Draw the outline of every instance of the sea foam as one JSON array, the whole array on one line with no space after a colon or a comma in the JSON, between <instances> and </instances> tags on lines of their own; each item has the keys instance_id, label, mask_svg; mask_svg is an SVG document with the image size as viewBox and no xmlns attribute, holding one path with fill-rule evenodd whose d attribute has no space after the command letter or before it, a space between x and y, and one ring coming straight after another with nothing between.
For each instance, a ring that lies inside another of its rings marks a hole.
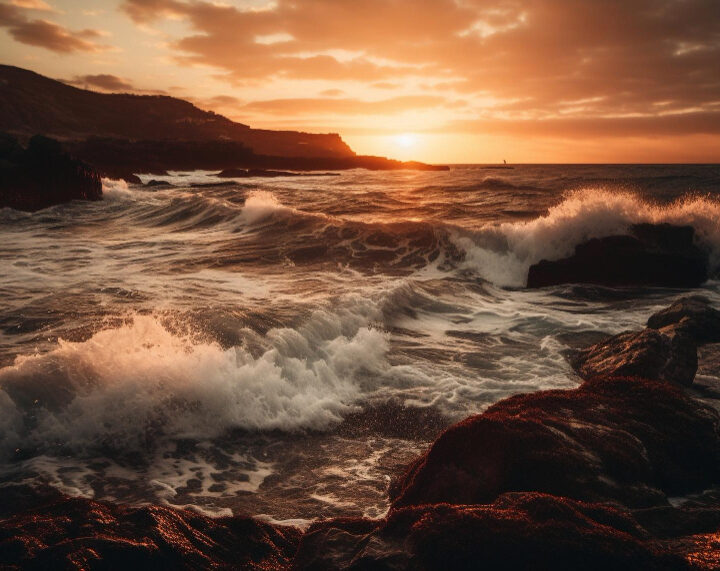
<instances>
[{"instance_id":1,"label":"sea foam","mask_svg":"<svg viewBox=\"0 0 720 571\"><path fill-rule=\"evenodd\" d=\"M627 233L631 225L638 223L665 223L694 226L697 241L710 251L711 270L714 274L720 266L720 201L705 196L688 196L666 205L647 202L635 194L614 192L594 188L572 192L559 204L549 210L547 214L530 221L504 223L487 227L471 234L455 233L453 240L465 253L465 264L484 279L501 286L520 287L525 284L529 267L543 259L555 260L571 255L577 245L590 239Z\"/></svg>"},{"instance_id":2,"label":"sea foam","mask_svg":"<svg viewBox=\"0 0 720 571\"><path fill-rule=\"evenodd\" d=\"M384 334L368 326L368 315L318 311L299 329L282 328L270 330L265 337L268 348L255 357L243 347L222 348L218 343L194 341L191 336L174 333L155 316L137 316L125 325L101 331L82 343L59 340L56 348L46 354L18 357L14 365L0 369L0 413L2 433L0 441L6 452L25 447L67 447L74 450L102 446L117 449L145 448L155 438L212 438L230 429L295 431L305 429L325 429L340 421L362 393L363 374L374 383L387 367L385 356L388 348Z\"/></svg>"}]
</instances>

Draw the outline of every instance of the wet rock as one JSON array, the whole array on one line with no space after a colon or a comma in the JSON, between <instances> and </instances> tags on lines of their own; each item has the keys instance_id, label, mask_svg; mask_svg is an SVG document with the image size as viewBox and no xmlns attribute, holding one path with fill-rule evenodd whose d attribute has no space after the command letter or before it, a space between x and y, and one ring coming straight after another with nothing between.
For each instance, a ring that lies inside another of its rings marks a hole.
<instances>
[{"instance_id":1,"label":"wet rock","mask_svg":"<svg viewBox=\"0 0 720 571\"><path fill-rule=\"evenodd\" d=\"M693 383L698 365L696 342L687 335L671 330L645 329L639 332L626 332L615 336L584 349L570 353L568 359L573 367L583 379L599 377L636 376L648 379L670 382L688 386Z\"/></svg>"},{"instance_id":2,"label":"wet rock","mask_svg":"<svg viewBox=\"0 0 720 571\"><path fill-rule=\"evenodd\" d=\"M192 512L159 506L131 508L54 494L37 493L24 487L11 493L13 511L9 516L6 509L0 521L0 568L11 569L247 569L253 570L288 569L300 533L292 528L279 528L245 517L208 518Z\"/></svg>"},{"instance_id":3,"label":"wet rock","mask_svg":"<svg viewBox=\"0 0 720 571\"><path fill-rule=\"evenodd\" d=\"M174 185L166 181L154 179L152 179L145 183L146 188L147 187L173 187Z\"/></svg>"},{"instance_id":4,"label":"wet rock","mask_svg":"<svg viewBox=\"0 0 720 571\"><path fill-rule=\"evenodd\" d=\"M527 285L529 289L567 283L595 284L609 286L638 286L697 287L708 279L708 254L694 243L694 229L689 226L675 226L668 224L638 224L631 227L629 235L615 236L593 239L577 246L574 255L560 260L553 261L543 260L529 268Z\"/></svg>"},{"instance_id":5,"label":"wet rock","mask_svg":"<svg viewBox=\"0 0 720 571\"><path fill-rule=\"evenodd\" d=\"M30 139L27 149L23 150L17 143L13 143L6 135L0 145L0 207L8 207L20 210L34 211L73 200L100 200L102 196L102 186L99 174L85 164L73 158L62 150L60 143L47 137L37 136Z\"/></svg>"},{"instance_id":6,"label":"wet rock","mask_svg":"<svg viewBox=\"0 0 720 571\"><path fill-rule=\"evenodd\" d=\"M677 300L671 306L656 313L648 319L647 326L653 329L671 328L675 331L683 333L692 338L698 345L720 342L720 311L710 306L709 300L701 296L689 296Z\"/></svg>"},{"instance_id":7,"label":"wet rock","mask_svg":"<svg viewBox=\"0 0 720 571\"><path fill-rule=\"evenodd\" d=\"M592 379L576 390L545 391L512 397L496 404L482 414L464 420L442 433L427 452L410 465L406 473L392 484L390 491L394 508L433 503L471 504L493 502L501 493L532 490L587 501L615 501L635 508L665 504L666 497L704 489L720 482L720 419L717 412L684 395L680 389L669 384L635 378Z\"/></svg>"},{"instance_id":8,"label":"wet rock","mask_svg":"<svg viewBox=\"0 0 720 571\"><path fill-rule=\"evenodd\" d=\"M489 505L423 505L395 510L383 521L342 519L314 524L303 537L293 565L294 569L539 569L682 569L690 567L682 558L671 554L656 542L624 511L614 507L591 504L535 493L515 493L502 495Z\"/></svg>"},{"instance_id":9,"label":"wet rock","mask_svg":"<svg viewBox=\"0 0 720 571\"><path fill-rule=\"evenodd\" d=\"M249 178L253 177L266 178L289 177L314 176L340 176L339 173L332 173L328 172L318 173L303 173L252 168L247 169L239 168L230 168L219 172L216 176L223 178Z\"/></svg>"}]
</instances>

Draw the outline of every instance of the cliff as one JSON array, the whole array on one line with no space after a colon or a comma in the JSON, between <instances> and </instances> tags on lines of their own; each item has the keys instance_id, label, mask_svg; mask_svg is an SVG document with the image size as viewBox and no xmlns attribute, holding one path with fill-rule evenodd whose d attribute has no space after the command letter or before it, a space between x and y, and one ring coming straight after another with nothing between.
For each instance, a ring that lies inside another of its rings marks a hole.
<instances>
[{"instance_id":1,"label":"cliff","mask_svg":"<svg viewBox=\"0 0 720 571\"><path fill-rule=\"evenodd\" d=\"M221 140L239 143L252 149L256 154L289 157L351 157L356 155L338 134L314 134L291 131L277 131L254 129L215 113L202 110L187 101L173 97L156 95L106 94L80 89L17 67L0 65L0 131L8 132L24 140L36 134L42 134L63 141L79 141L94 137L130 140L175 141L216 141Z\"/></svg>"}]
</instances>

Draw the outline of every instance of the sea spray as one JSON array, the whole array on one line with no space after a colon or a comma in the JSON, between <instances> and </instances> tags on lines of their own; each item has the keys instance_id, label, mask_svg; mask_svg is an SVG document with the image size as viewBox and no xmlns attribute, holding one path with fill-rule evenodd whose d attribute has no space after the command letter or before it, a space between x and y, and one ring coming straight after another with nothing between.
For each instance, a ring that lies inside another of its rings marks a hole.
<instances>
[{"instance_id":1,"label":"sea spray","mask_svg":"<svg viewBox=\"0 0 720 571\"><path fill-rule=\"evenodd\" d=\"M465 265L486 280L500 286L521 287L525 285L529 267L543 259L555 260L571 255L576 246L590 239L627 233L633 224L642 223L685 225L694 226L697 241L710 252L711 272L716 273L720 265L720 201L716 198L697 196L686 196L668 204L659 204L644 200L636 194L589 188L570 193L545 215L530 221L512 222L489 225L476 232L453 232L453 240L465 253Z\"/></svg>"},{"instance_id":2,"label":"sea spray","mask_svg":"<svg viewBox=\"0 0 720 571\"><path fill-rule=\"evenodd\" d=\"M101 331L82 343L59 340L56 348L46 354L18 357L14 365L0 370L0 392L3 422L9 425L2 435L4 449L21 446L80 449L102 446L127 450L146 446L149 438L212 438L230 429L295 431L305 429L325 429L341 420L361 394L359 379L364 373L380 378L387 366L384 356L388 348L383 333L367 326L361 315L341 324L343 317L318 311L301 330L286 328L272 330L267 335L271 347L255 358L243 347L222 348L218 343L194 341L189 337L173 333L153 316L137 316L127 325ZM18 416L32 417L31 427L24 432L18 425Z\"/></svg>"}]
</instances>

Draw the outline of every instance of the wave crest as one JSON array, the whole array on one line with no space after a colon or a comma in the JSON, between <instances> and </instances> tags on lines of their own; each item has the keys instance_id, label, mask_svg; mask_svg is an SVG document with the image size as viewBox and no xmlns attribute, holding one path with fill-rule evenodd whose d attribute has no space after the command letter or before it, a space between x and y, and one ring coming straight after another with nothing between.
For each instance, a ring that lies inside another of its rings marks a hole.
<instances>
[{"instance_id":1,"label":"wave crest","mask_svg":"<svg viewBox=\"0 0 720 571\"><path fill-rule=\"evenodd\" d=\"M720 201L706 196L686 196L669 204L651 203L632 193L621 193L592 188L572 192L559 204L549 209L548 214L530 221L504 223L486 228L471 234L455 233L453 242L466 253L465 264L483 278L497 285L519 287L525 284L529 267L543 259L555 260L571 255L577 245L591 239L627 233L633 224L641 223L685 225L693 226L699 243L710 251L711 272L716 273L720 264Z\"/></svg>"},{"instance_id":2,"label":"wave crest","mask_svg":"<svg viewBox=\"0 0 720 571\"><path fill-rule=\"evenodd\" d=\"M14 365L0 370L1 447L7 452L17 448L83 449L101 446L118 450L143 448L160 436L176 438L213 438L230 429L279 430L325 429L340 421L362 392L361 384L378 380L387 366L385 355L388 348L384 334L368 326L369 315L360 308L357 312L333 313L317 310L306 325L298 329L282 328L269 331L265 339L266 350L257 356L240 346L223 349L218 343L194 341L190 336L175 333L153 316L137 316L128 324L99 332L85 342L61 341L49 354L18 357Z\"/></svg>"}]
</instances>

